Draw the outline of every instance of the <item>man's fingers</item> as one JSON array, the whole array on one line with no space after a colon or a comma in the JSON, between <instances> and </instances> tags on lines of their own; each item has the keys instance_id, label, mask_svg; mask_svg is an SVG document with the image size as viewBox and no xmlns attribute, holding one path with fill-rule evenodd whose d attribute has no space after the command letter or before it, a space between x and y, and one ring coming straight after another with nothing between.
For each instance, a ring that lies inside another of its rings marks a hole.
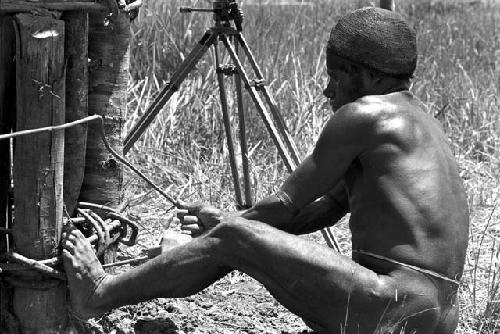
<instances>
[{"instance_id":1,"label":"man's fingers","mask_svg":"<svg viewBox=\"0 0 500 334\"><path fill-rule=\"evenodd\" d=\"M184 219L181 220L181 225L190 225L194 224L198 225L199 223L199 221L197 217L195 216L185 216Z\"/></svg>"},{"instance_id":2,"label":"man's fingers","mask_svg":"<svg viewBox=\"0 0 500 334\"><path fill-rule=\"evenodd\" d=\"M189 215L189 211L186 209L177 209L177 218L181 220L183 220L185 216Z\"/></svg>"},{"instance_id":3,"label":"man's fingers","mask_svg":"<svg viewBox=\"0 0 500 334\"><path fill-rule=\"evenodd\" d=\"M202 208L207 206L207 204L200 202L189 203L179 200L178 199L177 205L178 209L181 209L177 211L185 210L191 215L197 215Z\"/></svg>"},{"instance_id":4,"label":"man's fingers","mask_svg":"<svg viewBox=\"0 0 500 334\"><path fill-rule=\"evenodd\" d=\"M196 232L200 230L200 226L197 224L190 224L188 225L183 225L182 224L181 229L184 233L184 231L191 232Z\"/></svg>"}]
</instances>

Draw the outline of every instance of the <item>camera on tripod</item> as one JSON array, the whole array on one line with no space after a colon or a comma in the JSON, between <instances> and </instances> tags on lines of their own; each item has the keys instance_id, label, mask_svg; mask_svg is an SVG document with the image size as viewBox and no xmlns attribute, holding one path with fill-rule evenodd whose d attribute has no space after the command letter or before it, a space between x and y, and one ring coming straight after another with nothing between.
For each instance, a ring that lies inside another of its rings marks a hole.
<instances>
[{"instance_id":1,"label":"camera on tripod","mask_svg":"<svg viewBox=\"0 0 500 334\"><path fill-rule=\"evenodd\" d=\"M217 23L229 26L230 25L230 21L234 21L235 26L238 31L242 31L242 25L244 17L242 10L239 8L238 3L234 0L221 0L213 2L213 9L206 8L202 8L180 7L180 13L204 12L210 12L214 13L214 19Z\"/></svg>"}]
</instances>

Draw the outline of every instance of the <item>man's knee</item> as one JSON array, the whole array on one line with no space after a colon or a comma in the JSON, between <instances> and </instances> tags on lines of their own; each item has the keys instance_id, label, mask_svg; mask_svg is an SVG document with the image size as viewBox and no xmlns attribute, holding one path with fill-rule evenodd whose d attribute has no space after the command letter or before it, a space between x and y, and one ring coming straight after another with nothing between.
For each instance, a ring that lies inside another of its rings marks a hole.
<instances>
[{"instance_id":1,"label":"man's knee","mask_svg":"<svg viewBox=\"0 0 500 334\"><path fill-rule=\"evenodd\" d=\"M259 248L259 245L264 245L269 239L273 231L279 231L261 222L248 220L238 217L232 217L223 220L204 237L211 238L216 241L216 252L219 257L223 257L227 260L228 257L251 255L245 250L254 249L255 247Z\"/></svg>"},{"instance_id":2,"label":"man's knee","mask_svg":"<svg viewBox=\"0 0 500 334\"><path fill-rule=\"evenodd\" d=\"M214 228L207 234L207 238L208 237L216 238L223 241L229 241L250 240L262 231L264 224L259 222L250 221L246 219L239 217L230 217L224 219Z\"/></svg>"}]
</instances>

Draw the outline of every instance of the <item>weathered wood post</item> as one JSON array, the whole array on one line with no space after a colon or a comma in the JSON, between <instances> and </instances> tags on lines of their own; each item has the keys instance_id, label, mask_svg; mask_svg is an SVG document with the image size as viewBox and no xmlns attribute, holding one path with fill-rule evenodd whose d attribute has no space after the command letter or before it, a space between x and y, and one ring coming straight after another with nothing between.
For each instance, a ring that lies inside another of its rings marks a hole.
<instances>
[{"instance_id":1,"label":"weathered wood post","mask_svg":"<svg viewBox=\"0 0 500 334\"><path fill-rule=\"evenodd\" d=\"M89 19L89 114L96 114L105 116L104 124L107 138L112 148L118 152L123 152L122 131L127 105L127 93L129 58L130 21L127 15L121 14L110 25L104 26L105 16L101 13L91 13ZM87 154L84 180L79 200L115 207L122 201L122 194L123 169L107 150L100 138L98 124L89 124L89 132L87 144Z\"/></svg>"},{"instance_id":2,"label":"weathered wood post","mask_svg":"<svg viewBox=\"0 0 500 334\"><path fill-rule=\"evenodd\" d=\"M111 147L117 152L123 152L122 130L126 113L129 58L130 20L126 14L119 14L110 25L104 25L105 15L101 13L90 13L89 18L89 57L90 61L89 70L89 114L98 114L106 117L104 122L106 135ZM79 200L115 207L122 201L123 168L112 156L101 141L97 124L89 124L85 175ZM107 253L105 261L109 262L113 256L113 250Z\"/></svg>"},{"instance_id":3,"label":"weathered wood post","mask_svg":"<svg viewBox=\"0 0 500 334\"><path fill-rule=\"evenodd\" d=\"M100 13L91 13L89 21L89 96L89 114L97 114L105 116L105 129L108 140L112 148L119 152L123 152L122 131L126 109L126 96L128 80L129 52L129 39L130 33L129 18L125 15L121 15L108 26L104 25L104 15ZM112 206L116 206L120 203L122 194L121 190L123 174L120 166L106 149L100 138L97 124L90 124L89 129L85 175L84 181L80 195L81 200Z\"/></svg>"},{"instance_id":4,"label":"weathered wood post","mask_svg":"<svg viewBox=\"0 0 500 334\"><path fill-rule=\"evenodd\" d=\"M52 133L44 133L16 138L13 171L14 184L15 223L13 227L14 240L17 252L29 258L39 260L57 256L63 221L63 186L64 132L58 131ZM16 18L17 28L16 80L17 90L16 131L60 124L65 122L64 21L56 19L52 16L36 16L29 14L17 14ZM13 312L19 321L23 333L58 333L64 329L66 322L66 287L63 281L49 280L34 274L12 277L9 282L14 286L13 301Z\"/></svg>"},{"instance_id":5,"label":"weathered wood post","mask_svg":"<svg viewBox=\"0 0 500 334\"><path fill-rule=\"evenodd\" d=\"M12 17L0 15L0 133L7 133L11 131L13 124L12 116L14 115L15 107L15 100L7 97L15 96L15 38ZM9 194L10 182L11 178L10 171L10 141L0 141L0 227L7 229L11 227L10 221ZM5 319L6 315L5 312L10 306L10 294L6 286L0 285L0 328L6 328ZM0 230L0 254L6 253L8 243L7 241L8 235Z\"/></svg>"}]
</instances>

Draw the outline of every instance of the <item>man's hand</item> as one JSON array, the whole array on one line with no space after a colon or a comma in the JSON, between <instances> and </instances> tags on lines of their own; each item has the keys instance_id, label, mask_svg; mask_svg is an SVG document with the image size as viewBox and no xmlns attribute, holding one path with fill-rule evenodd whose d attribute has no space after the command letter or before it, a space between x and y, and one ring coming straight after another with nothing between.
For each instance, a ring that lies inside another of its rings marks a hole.
<instances>
[{"instance_id":1,"label":"man's hand","mask_svg":"<svg viewBox=\"0 0 500 334\"><path fill-rule=\"evenodd\" d=\"M206 203L186 203L180 201L178 207L177 216L180 221L182 231L189 233L192 237L196 237L207 232L219 224L222 218L222 212L218 209Z\"/></svg>"}]
</instances>

